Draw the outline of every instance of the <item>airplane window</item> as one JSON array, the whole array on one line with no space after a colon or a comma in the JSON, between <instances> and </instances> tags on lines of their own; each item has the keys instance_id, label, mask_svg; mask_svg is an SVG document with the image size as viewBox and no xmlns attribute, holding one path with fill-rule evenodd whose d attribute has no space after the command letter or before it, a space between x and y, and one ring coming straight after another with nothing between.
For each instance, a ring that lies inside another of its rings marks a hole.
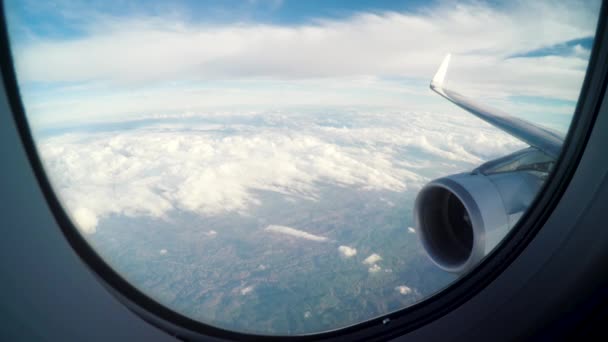
<instances>
[{"instance_id":1,"label":"airplane window","mask_svg":"<svg viewBox=\"0 0 608 342\"><path fill-rule=\"evenodd\" d=\"M600 1L537 2L483 1L308 1L286 0L230 1L82 1L68 2L5 1L4 7L19 90L40 159L61 205L90 247L122 278L150 298L178 314L211 326L244 333L271 335L303 335L343 328L406 308L439 292L472 269L499 244L530 206L556 162L571 121L591 52Z\"/></svg>"}]
</instances>

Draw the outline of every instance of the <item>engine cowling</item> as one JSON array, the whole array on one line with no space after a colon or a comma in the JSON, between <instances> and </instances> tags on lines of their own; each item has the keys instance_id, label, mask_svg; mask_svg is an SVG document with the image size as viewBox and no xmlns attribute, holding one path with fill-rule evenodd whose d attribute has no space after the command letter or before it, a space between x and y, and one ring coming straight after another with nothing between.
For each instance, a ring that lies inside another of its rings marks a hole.
<instances>
[{"instance_id":1,"label":"engine cowling","mask_svg":"<svg viewBox=\"0 0 608 342\"><path fill-rule=\"evenodd\" d=\"M495 247L515 224L531 203L542 184L542 179L532 172L522 171L514 171L487 175L479 172L463 173L449 176L432 181L422 188L416 199L414 209L414 218L420 240L430 259L439 267L449 272L460 273L465 272L475 265Z\"/></svg>"}]
</instances>

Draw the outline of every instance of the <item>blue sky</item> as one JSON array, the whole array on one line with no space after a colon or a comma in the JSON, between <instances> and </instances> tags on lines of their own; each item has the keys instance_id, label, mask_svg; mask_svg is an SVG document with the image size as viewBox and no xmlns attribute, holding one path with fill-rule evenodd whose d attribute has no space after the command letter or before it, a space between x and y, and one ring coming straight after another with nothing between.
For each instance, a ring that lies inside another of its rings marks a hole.
<instances>
[{"instance_id":1,"label":"blue sky","mask_svg":"<svg viewBox=\"0 0 608 342\"><path fill-rule=\"evenodd\" d=\"M502 2L344 1L253 0L247 1L202 1L111 1L10 1L6 3L14 55L23 98L33 125L122 119L126 117L185 111L203 112L211 107L264 108L287 106L384 106L420 110L448 110L446 105L428 91L427 83L446 52L454 54L448 83L468 95L525 115L571 115L583 77L593 40L598 1L581 3L571 1L556 5L551 2Z\"/></svg>"},{"instance_id":2,"label":"blue sky","mask_svg":"<svg viewBox=\"0 0 608 342\"><path fill-rule=\"evenodd\" d=\"M160 16L173 15L187 21L198 23L216 24L240 22L268 23L286 25L297 25L317 22L321 20L343 19L361 13L406 12L414 13L421 10L430 10L438 2L434 0L412 0L408 1L380 0L211 0L137 1L130 0L114 1L91 0L87 1L52 1L44 2L29 0L8 0L6 4L12 18L20 23L20 27L12 26L14 39L19 40L28 38L18 35L28 31L38 37L73 38L86 35L87 31L83 29L83 23L87 21L89 16L107 16L127 18L141 16ZM588 49L592 46L593 37L589 36L565 42L558 45L522 53L521 56L537 56L565 53L564 49L579 44ZM500 1L480 1L490 6L499 8L507 5Z\"/></svg>"},{"instance_id":3,"label":"blue sky","mask_svg":"<svg viewBox=\"0 0 608 342\"><path fill-rule=\"evenodd\" d=\"M520 57L539 57L555 55L559 56L562 55L568 55L572 53L573 48L579 47L583 49L589 50L592 48L594 39L592 35L588 37L580 38L562 42L558 44L547 46L513 55L511 58Z\"/></svg>"},{"instance_id":4,"label":"blue sky","mask_svg":"<svg viewBox=\"0 0 608 342\"><path fill-rule=\"evenodd\" d=\"M44 2L28 0L9 0L7 4L13 19L21 23L22 27L12 27L14 35L27 40L27 35L32 33L37 36L59 38L72 38L87 35L82 24L92 15L100 15L127 18L137 16L165 16L169 14L190 22L213 24L241 22L269 23L285 25L295 25L314 22L323 19L340 19L364 12L379 13L387 11L413 11L430 6L436 1L346 0L209 0L145 1L52 1Z\"/></svg>"}]
</instances>

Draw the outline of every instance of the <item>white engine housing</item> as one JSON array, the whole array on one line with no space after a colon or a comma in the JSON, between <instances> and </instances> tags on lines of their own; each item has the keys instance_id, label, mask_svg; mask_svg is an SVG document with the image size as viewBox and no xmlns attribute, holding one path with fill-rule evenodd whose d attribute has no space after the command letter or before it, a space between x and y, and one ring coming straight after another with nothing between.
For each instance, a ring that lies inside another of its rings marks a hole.
<instances>
[{"instance_id":1,"label":"white engine housing","mask_svg":"<svg viewBox=\"0 0 608 342\"><path fill-rule=\"evenodd\" d=\"M435 180L427 184L418 194L414 208L414 218L420 240L428 255L435 264L446 271L457 273L465 272L475 265L495 247L515 224L529 206L542 184L542 180L536 173L525 171L513 171L488 175L478 172L457 174Z\"/></svg>"}]
</instances>

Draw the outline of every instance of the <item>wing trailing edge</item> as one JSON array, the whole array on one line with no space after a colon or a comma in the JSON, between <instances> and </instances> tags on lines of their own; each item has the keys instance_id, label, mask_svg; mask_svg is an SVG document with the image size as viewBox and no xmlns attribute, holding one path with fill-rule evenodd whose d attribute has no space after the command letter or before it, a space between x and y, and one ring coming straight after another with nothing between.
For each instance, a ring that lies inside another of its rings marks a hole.
<instances>
[{"instance_id":1,"label":"wing trailing edge","mask_svg":"<svg viewBox=\"0 0 608 342\"><path fill-rule=\"evenodd\" d=\"M469 98L456 92L449 90L444 86L451 57L451 54L447 54L433 78L430 84L431 89L451 102L471 113L481 119L554 158L558 158L564 138L563 135L520 118L514 117L502 111L480 104Z\"/></svg>"}]
</instances>

